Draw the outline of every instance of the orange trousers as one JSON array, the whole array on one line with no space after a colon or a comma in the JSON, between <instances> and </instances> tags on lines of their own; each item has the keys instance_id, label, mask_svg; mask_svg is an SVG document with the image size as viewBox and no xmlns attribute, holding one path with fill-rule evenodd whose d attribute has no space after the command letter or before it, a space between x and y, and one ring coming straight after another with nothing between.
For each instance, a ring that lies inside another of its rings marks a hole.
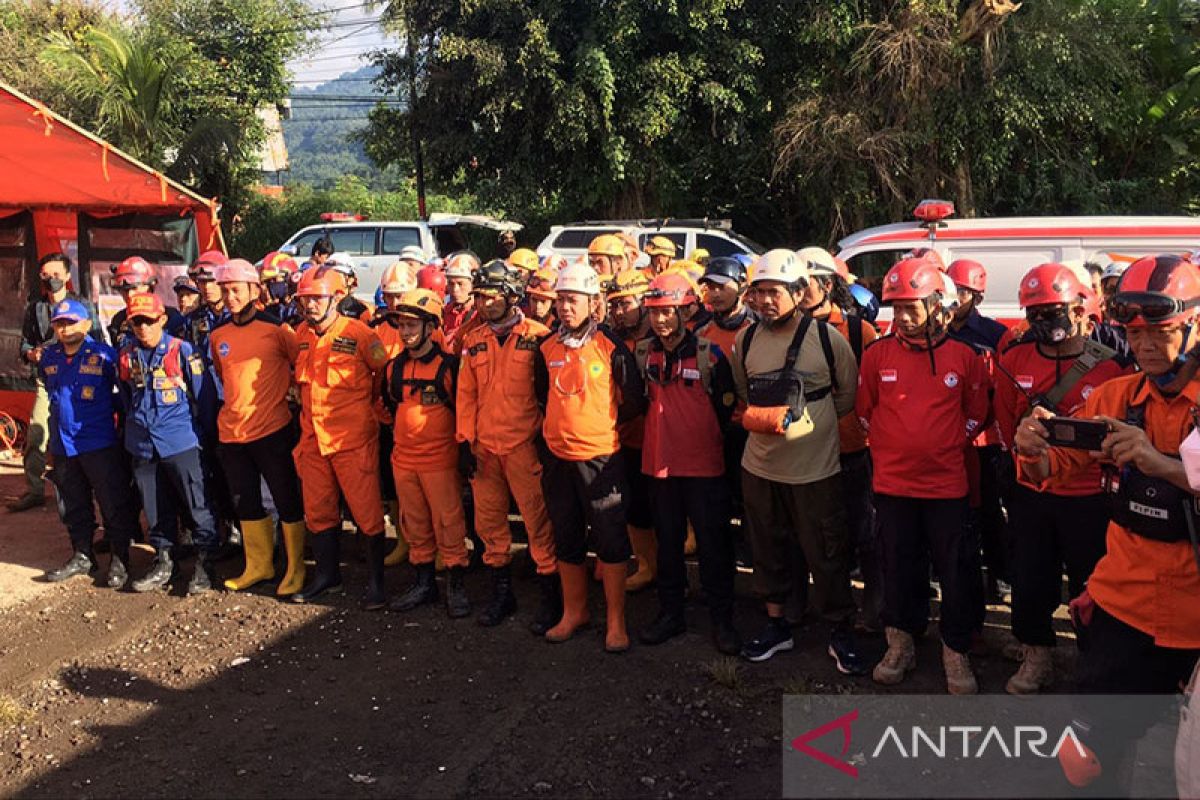
<instances>
[{"instance_id":1,"label":"orange trousers","mask_svg":"<svg viewBox=\"0 0 1200 800\"><path fill-rule=\"evenodd\" d=\"M496 455L481 451L477 454L477 469L472 481L476 529L485 546L483 561L489 567L507 566L511 560L512 533L508 520L510 491L524 520L528 536L530 554L535 562L538 575L556 574L557 570L553 534L545 505L541 483L542 468L533 442L526 442L507 455Z\"/></svg>"},{"instance_id":2,"label":"orange trousers","mask_svg":"<svg viewBox=\"0 0 1200 800\"><path fill-rule=\"evenodd\" d=\"M398 468L392 465L400 511L402 533L410 549L409 554L410 562L415 565L432 563L439 552L446 567L466 567L469 562L466 544L466 526L462 500L461 478L456 468L430 471L416 471Z\"/></svg>"},{"instance_id":3,"label":"orange trousers","mask_svg":"<svg viewBox=\"0 0 1200 800\"><path fill-rule=\"evenodd\" d=\"M362 448L322 456L315 440L302 437L293 454L302 489L305 523L314 534L340 528L342 521L339 499L344 497L354 521L362 533L369 536L382 534L384 530L383 512L378 470L378 440L372 440Z\"/></svg>"}]
</instances>

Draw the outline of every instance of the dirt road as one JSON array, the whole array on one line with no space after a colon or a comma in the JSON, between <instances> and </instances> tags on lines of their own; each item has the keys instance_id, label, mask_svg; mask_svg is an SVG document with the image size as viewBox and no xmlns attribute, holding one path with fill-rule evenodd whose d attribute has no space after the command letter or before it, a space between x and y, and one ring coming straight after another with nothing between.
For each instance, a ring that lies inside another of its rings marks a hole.
<instances>
[{"instance_id":1,"label":"dirt road","mask_svg":"<svg viewBox=\"0 0 1200 800\"><path fill-rule=\"evenodd\" d=\"M815 623L798 630L798 650L757 665L720 658L707 640L707 611L698 603L688 611L693 632L658 648L636 647L624 655L605 655L598 628L562 645L549 645L526 632L536 593L527 576L517 582L521 608L516 617L495 629L482 629L471 619L450 621L439 607L402 614L360 612L356 603L364 572L351 553L345 572L350 594L313 607L278 603L268 591L183 598L183 574L170 594L136 595L99 589L83 578L58 586L37 585L32 596L0 613L0 797L100 797L413 796L772 797L780 793L780 697L793 692L874 692L871 680L839 677L824 651L825 631ZM55 563L66 554L65 537L51 512L4 517L1 529L15 525L53 552L25 560ZM942 692L938 647L932 637L921 643L920 669L905 691ZM996 654L975 661L985 691L1000 691L1013 666ZM651 592L630 599L631 629L652 619L656 605ZM748 634L762 622L752 600L740 598L738 624ZM487 576L477 572L467 579L474 602L485 601ZM410 570L404 566L388 574L392 591L408 582ZM880 636L862 642L872 662L885 648ZM150 554L139 552L134 574L146 567ZM234 560L220 567L228 575L241 565ZM596 586L592 608L601 610Z\"/></svg>"}]
</instances>

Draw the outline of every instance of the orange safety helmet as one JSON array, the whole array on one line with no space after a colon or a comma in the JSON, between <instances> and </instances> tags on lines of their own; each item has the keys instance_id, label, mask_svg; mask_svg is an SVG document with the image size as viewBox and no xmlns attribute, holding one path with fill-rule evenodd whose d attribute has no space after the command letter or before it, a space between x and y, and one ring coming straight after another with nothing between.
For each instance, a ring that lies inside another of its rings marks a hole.
<instances>
[{"instance_id":1,"label":"orange safety helmet","mask_svg":"<svg viewBox=\"0 0 1200 800\"><path fill-rule=\"evenodd\" d=\"M313 296L326 297L331 297L346 294L346 284L344 276L338 271L321 267L311 267L303 273L295 293L297 297Z\"/></svg>"},{"instance_id":2,"label":"orange safety helmet","mask_svg":"<svg viewBox=\"0 0 1200 800\"><path fill-rule=\"evenodd\" d=\"M153 287L157 281L156 271L152 265L140 256L132 256L125 259L113 268L112 275L112 283L117 289L141 286Z\"/></svg>"},{"instance_id":3,"label":"orange safety helmet","mask_svg":"<svg viewBox=\"0 0 1200 800\"><path fill-rule=\"evenodd\" d=\"M543 268L538 270L531 275L527 283L525 290L526 295L553 301L558 297L554 289L558 274L555 270Z\"/></svg>"},{"instance_id":4,"label":"orange safety helmet","mask_svg":"<svg viewBox=\"0 0 1200 800\"><path fill-rule=\"evenodd\" d=\"M1040 305L1078 303L1084 292L1084 287L1073 270L1063 264L1055 263L1045 263L1033 268L1023 277L1019 286L1019 306L1023 308Z\"/></svg>"},{"instance_id":5,"label":"orange safety helmet","mask_svg":"<svg viewBox=\"0 0 1200 800\"><path fill-rule=\"evenodd\" d=\"M695 285L686 273L679 271L670 271L657 276L651 283L644 305L648 308L661 307L678 307L699 303L699 298L695 290Z\"/></svg>"},{"instance_id":6,"label":"orange safety helmet","mask_svg":"<svg viewBox=\"0 0 1200 800\"><path fill-rule=\"evenodd\" d=\"M416 273L417 288L430 290L444 296L447 289L447 281L444 271L437 265L432 263L422 268Z\"/></svg>"},{"instance_id":7,"label":"orange safety helmet","mask_svg":"<svg viewBox=\"0 0 1200 800\"><path fill-rule=\"evenodd\" d=\"M1200 303L1200 267L1188 260L1176 255L1150 255L1136 261L1123 273L1110 305L1111 314L1116 321L1127 326L1160 325L1191 319Z\"/></svg>"},{"instance_id":8,"label":"orange safety helmet","mask_svg":"<svg viewBox=\"0 0 1200 800\"><path fill-rule=\"evenodd\" d=\"M413 316L436 325L441 325L444 303L443 298L431 290L419 288L403 292L397 304L389 313L400 315Z\"/></svg>"},{"instance_id":9,"label":"orange safety helmet","mask_svg":"<svg viewBox=\"0 0 1200 800\"><path fill-rule=\"evenodd\" d=\"M400 260L389 265L381 277L380 290L385 294L399 294L416 288L416 280L410 268L411 261Z\"/></svg>"},{"instance_id":10,"label":"orange safety helmet","mask_svg":"<svg viewBox=\"0 0 1200 800\"><path fill-rule=\"evenodd\" d=\"M882 299L885 304L899 301L924 300L936 292L942 292L945 288L941 272L935 263L923 257L908 257L897 262L888 272L883 280Z\"/></svg>"},{"instance_id":11,"label":"orange safety helmet","mask_svg":"<svg viewBox=\"0 0 1200 800\"><path fill-rule=\"evenodd\" d=\"M948 266L947 273L958 288L965 288L982 294L986 291L987 275L985 268L981 263L970 259L957 259Z\"/></svg>"}]
</instances>

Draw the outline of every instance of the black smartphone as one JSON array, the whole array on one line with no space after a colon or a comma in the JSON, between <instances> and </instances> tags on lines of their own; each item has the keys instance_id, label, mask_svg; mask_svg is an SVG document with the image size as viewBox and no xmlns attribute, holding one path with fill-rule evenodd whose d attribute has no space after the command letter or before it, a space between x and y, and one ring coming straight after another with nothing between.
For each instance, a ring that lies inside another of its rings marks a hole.
<instances>
[{"instance_id":1,"label":"black smartphone","mask_svg":"<svg viewBox=\"0 0 1200 800\"><path fill-rule=\"evenodd\" d=\"M1109 433L1107 423L1101 421L1078 419L1056 416L1041 421L1049 432L1048 442L1053 446L1091 451L1099 451L1103 441Z\"/></svg>"}]
</instances>

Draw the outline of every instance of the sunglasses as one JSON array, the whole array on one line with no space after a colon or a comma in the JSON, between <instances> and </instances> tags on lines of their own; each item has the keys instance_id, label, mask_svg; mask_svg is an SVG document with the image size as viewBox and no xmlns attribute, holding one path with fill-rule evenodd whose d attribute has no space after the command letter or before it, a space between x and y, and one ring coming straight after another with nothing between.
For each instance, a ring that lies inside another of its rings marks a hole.
<instances>
[{"instance_id":1,"label":"sunglasses","mask_svg":"<svg viewBox=\"0 0 1200 800\"><path fill-rule=\"evenodd\" d=\"M1056 320L1063 311L1067 310L1067 305L1053 305L1053 306L1038 308L1031 308L1026 310L1026 319L1029 321L1051 321Z\"/></svg>"},{"instance_id":2,"label":"sunglasses","mask_svg":"<svg viewBox=\"0 0 1200 800\"><path fill-rule=\"evenodd\" d=\"M140 316L129 319L132 327L144 327L153 325L159 323L159 318Z\"/></svg>"},{"instance_id":3,"label":"sunglasses","mask_svg":"<svg viewBox=\"0 0 1200 800\"><path fill-rule=\"evenodd\" d=\"M1129 324L1140 318L1150 325L1164 322L1200 304L1200 300L1195 299L1184 301L1158 293L1148 292L1118 292L1109 303L1109 312L1115 320L1122 324Z\"/></svg>"}]
</instances>

